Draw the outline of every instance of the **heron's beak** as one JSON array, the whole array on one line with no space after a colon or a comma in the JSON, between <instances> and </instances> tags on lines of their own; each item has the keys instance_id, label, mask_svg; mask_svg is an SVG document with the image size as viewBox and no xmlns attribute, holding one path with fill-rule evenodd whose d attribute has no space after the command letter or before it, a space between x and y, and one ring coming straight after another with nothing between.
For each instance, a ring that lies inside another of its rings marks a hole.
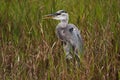
<instances>
[{"instance_id":1,"label":"heron's beak","mask_svg":"<svg viewBox=\"0 0 120 80\"><path fill-rule=\"evenodd\" d=\"M49 14L47 15L46 15L42 18L45 19L51 19L57 15L53 14Z\"/></svg>"}]
</instances>

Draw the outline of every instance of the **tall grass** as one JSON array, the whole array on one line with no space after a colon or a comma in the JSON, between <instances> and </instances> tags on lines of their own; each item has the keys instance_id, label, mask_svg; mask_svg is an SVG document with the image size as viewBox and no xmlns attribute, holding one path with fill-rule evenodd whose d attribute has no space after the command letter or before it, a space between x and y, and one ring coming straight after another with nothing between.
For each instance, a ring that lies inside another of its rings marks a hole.
<instances>
[{"instance_id":1,"label":"tall grass","mask_svg":"<svg viewBox=\"0 0 120 80\"><path fill-rule=\"evenodd\" d=\"M3 80L59 80L119 80L120 78L120 0L13 0L1 0L0 3L0 79ZM55 34L55 27L59 21L49 20L43 20L42 17L47 14L55 12L61 9L67 10L70 15L70 23L74 23L80 30L84 41L84 55L81 59L81 65L78 69L72 62L68 68L65 59L65 55L62 48L61 42L57 38Z\"/></svg>"}]
</instances>

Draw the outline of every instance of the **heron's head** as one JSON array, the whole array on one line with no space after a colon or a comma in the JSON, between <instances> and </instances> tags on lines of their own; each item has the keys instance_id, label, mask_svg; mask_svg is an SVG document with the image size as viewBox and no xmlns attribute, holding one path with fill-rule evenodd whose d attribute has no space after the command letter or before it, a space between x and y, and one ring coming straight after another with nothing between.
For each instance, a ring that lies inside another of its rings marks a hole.
<instances>
[{"instance_id":1,"label":"heron's head","mask_svg":"<svg viewBox=\"0 0 120 80\"><path fill-rule=\"evenodd\" d=\"M69 16L67 12L63 10L60 10L55 13L46 15L45 18L46 19L50 19L51 18L57 20L62 20L60 21L64 20L68 20Z\"/></svg>"}]
</instances>

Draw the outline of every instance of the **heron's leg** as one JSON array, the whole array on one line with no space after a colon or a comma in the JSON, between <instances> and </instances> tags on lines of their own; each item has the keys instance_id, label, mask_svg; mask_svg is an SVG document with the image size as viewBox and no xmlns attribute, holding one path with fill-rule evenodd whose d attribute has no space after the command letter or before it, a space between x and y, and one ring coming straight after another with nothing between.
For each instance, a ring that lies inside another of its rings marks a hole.
<instances>
[{"instance_id":1,"label":"heron's leg","mask_svg":"<svg viewBox=\"0 0 120 80\"><path fill-rule=\"evenodd\" d=\"M66 54L66 59L71 59L72 57L70 53L70 44L67 42L63 42L63 47Z\"/></svg>"},{"instance_id":2,"label":"heron's leg","mask_svg":"<svg viewBox=\"0 0 120 80\"><path fill-rule=\"evenodd\" d=\"M63 42L63 46L66 56L67 69L69 71L70 71L70 67L72 58L72 55L70 53L70 44L67 42Z\"/></svg>"},{"instance_id":3,"label":"heron's leg","mask_svg":"<svg viewBox=\"0 0 120 80\"><path fill-rule=\"evenodd\" d=\"M78 67L80 67L80 58L78 54L75 54L75 57L77 61Z\"/></svg>"},{"instance_id":4,"label":"heron's leg","mask_svg":"<svg viewBox=\"0 0 120 80\"><path fill-rule=\"evenodd\" d=\"M75 55L76 61L77 59L78 66L80 66L80 57L79 56L77 47L73 46L73 50Z\"/></svg>"},{"instance_id":5,"label":"heron's leg","mask_svg":"<svg viewBox=\"0 0 120 80\"><path fill-rule=\"evenodd\" d=\"M78 63L78 66L80 66L80 58L78 54L75 54L75 57Z\"/></svg>"}]
</instances>

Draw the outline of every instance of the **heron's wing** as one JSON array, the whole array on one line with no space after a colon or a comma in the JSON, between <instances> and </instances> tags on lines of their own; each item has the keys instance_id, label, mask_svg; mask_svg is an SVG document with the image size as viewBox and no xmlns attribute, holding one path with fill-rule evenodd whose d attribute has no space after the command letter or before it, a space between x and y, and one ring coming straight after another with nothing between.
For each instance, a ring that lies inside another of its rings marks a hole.
<instances>
[{"instance_id":1,"label":"heron's wing","mask_svg":"<svg viewBox=\"0 0 120 80\"><path fill-rule=\"evenodd\" d=\"M68 42L72 45L70 46L77 48L75 47L79 48L80 51L82 51L83 45L82 36L81 38L80 32L76 26L72 24L67 24L67 26L65 27L61 27L64 26L59 24L56 29L56 34L57 36L61 41Z\"/></svg>"},{"instance_id":2,"label":"heron's wing","mask_svg":"<svg viewBox=\"0 0 120 80\"><path fill-rule=\"evenodd\" d=\"M73 34L74 27L72 26L66 25L68 26L63 27L63 25L59 24L56 28L56 34L59 39L66 42L66 41L69 42L70 42L71 38L72 40Z\"/></svg>"},{"instance_id":3,"label":"heron's wing","mask_svg":"<svg viewBox=\"0 0 120 80\"><path fill-rule=\"evenodd\" d=\"M71 33L71 37L72 35L71 40L73 43L74 44L79 46L81 52L83 49L83 42L80 32L77 27L73 24L68 24L69 29Z\"/></svg>"}]
</instances>

